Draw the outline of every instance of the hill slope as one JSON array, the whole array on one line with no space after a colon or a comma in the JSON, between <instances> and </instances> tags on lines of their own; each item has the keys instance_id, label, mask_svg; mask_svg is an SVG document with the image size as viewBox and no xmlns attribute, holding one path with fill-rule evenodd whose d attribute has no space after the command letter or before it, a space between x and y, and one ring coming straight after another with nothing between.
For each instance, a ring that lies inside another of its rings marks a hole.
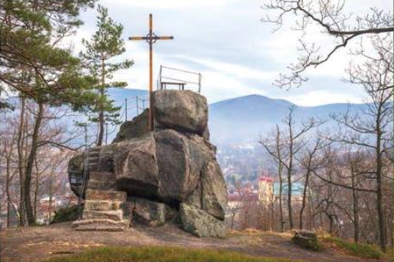
<instances>
[{"instance_id":1,"label":"hill slope","mask_svg":"<svg viewBox=\"0 0 394 262\"><path fill-rule=\"evenodd\" d=\"M251 95L222 101L210 105L209 110L209 123L212 140L216 142L235 141L255 140L265 133L270 131L277 124L281 124L288 113L290 107L296 105L288 101L280 99L273 99L259 95ZM345 113L349 105L344 103L331 104L313 107L306 107L298 106L294 114L294 119L298 122L309 117L313 117L327 119L331 113ZM365 106L361 104L355 104L351 107L358 110Z\"/></svg>"}]
</instances>

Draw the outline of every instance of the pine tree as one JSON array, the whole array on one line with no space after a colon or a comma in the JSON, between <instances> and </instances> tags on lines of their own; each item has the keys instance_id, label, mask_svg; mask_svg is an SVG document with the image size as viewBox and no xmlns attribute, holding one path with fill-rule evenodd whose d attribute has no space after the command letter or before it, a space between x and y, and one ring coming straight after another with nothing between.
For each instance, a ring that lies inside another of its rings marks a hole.
<instances>
[{"instance_id":1,"label":"pine tree","mask_svg":"<svg viewBox=\"0 0 394 262\"><path fill-rule=\"evenodd\" d=\"M120 62L112 62L111 60L125 52L124 41L121 37L123 30L123 26L113 21L108 15L108 9L100 5L98 6L97 27L98 29L89 41L84 39L83 38L83 43L86 49L84 52L81 52L81 56L91 75L96 79L97 83L95 87L101 96L96 106L91 111L96 114L90 117L90 121L95 122L99 124L99 130L96 145L101 146L103 142L105 123L119 123L119 112L120 108L113 105L113 101L108 101L106 98L107 89L111 87L118 87L118 88L127 86L127 82L107 82L108 79L112 79L115 72L122 69L126 69L132 66L133 61L127 59Z\"/></svg>"},{"instance_id":2,"label":"pine tree","mask_svg":"<svg viewBox=\"0 0 394 262\"><path fill-rule=\"evenodd\" d=\"M36 106L34 122L34 127L29 138L30 147L24 163L19 163L21 167L21 191L24 191L21 211L25 210L29 225L35 224L35 219L30 196L30 191L33 168L33 164L40 146L39 135L44 117L43 113L45 105L54 106L61 106L68 105L77 110L87 110L97 99L97 94L89 90L94 82L94 78L83 74L80 59L73 56L71 50L60 45L65 38L73 34L75 30L83 22L78 19L79 10L89 7L93 7L95 0L71 0L67 1L49 0L13 0L13 1L0 1L0 28L1 32L0 49L1 75L0 73L1 92L16 94L35 102Z\"/></svg>"}]
</instances>

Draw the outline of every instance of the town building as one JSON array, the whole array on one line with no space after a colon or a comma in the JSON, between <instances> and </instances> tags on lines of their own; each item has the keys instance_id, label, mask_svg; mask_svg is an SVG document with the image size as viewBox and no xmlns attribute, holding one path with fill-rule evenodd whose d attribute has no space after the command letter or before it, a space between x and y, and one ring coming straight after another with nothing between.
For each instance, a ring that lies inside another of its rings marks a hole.
<instances>
[{"instance_id":1,"label":"town building","mask_svg":"<svg viewBox=\"0 0 394 262\"><path fill-rule=\"evenodd\" d=\"M258 183L258 197L259 201L266 204L270 204L280 197L280 183L274 181L273 177L264 176L260 176ZM299 182L294 182L290 185L292 185L292 200L294 203L301 202L304 188L303 184ZM282 187L282 199L287 199L288 193L288 187L287 183L283 182Z\"/></svg>"}]
</instances>

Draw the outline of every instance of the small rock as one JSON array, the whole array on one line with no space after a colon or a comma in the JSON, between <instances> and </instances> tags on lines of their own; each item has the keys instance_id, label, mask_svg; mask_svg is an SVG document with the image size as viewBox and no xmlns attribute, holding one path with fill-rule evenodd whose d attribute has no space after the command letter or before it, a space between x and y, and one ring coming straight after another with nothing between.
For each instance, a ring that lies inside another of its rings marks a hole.
<instances>
[{"instance_id":1,"label":"small rock","mask_svg":"<svg viewBox=\"0 0 394 262\"><path fill-rule=\"evenodd\" d=\"M303 248L309 249L311 250L315 250L315 251L320 249L320 245L319 245L316 233L312 231L304 230L298 230L300 231L295 231L295 234L292 240L294 243Z\"/></svg>"},{"instance_id":2,"label":"small rock","mask_svg":"<svg viewBox=\"0 0 394 262\"><path fill-rule=\"evenodd\" d=\"M148 200L140 198L132 198L131 200L134 204L134 216L135 220L143 224L151 226L159 226L164 224L167 220L171 219L174 215L171 208L167 205L163 203Z\"/></svg>"}]
</instances>

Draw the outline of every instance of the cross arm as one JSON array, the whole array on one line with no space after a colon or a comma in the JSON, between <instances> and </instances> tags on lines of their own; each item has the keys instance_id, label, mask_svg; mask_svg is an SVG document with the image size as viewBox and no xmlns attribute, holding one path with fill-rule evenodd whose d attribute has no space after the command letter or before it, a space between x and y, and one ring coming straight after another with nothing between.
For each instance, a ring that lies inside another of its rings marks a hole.
<instances>
[{"instance_id":1,"label":"cross arm","mask_svg":"<svg viewBox=\"0 0 394 262\"><path fill-rule=\"evenodd\" d=\"M175 38L172 36L160 36L158 37L157 38L157 39L164 40L172 40Z\"/></svg>"},{"instance_id":2,"label":"cross arm","mask_svg":"<svg viewBox=\"0 0 394 262\"><path fill-rule=\"evenodd\" d=\"M141 37L135 36L137 37L129 37L129 40L145 40L149 38L145 37Z\"/></svg>"},{"instance_id":3,"label":"cross arm","mask_svg":"<svg viewBox=\"0 0 394 262\"><path fill-rule=\"evenodd\" d=\"M151 40L171 40L175 38L172 36L152 36ZM149 40L150 38L149 36L139 37L141 36L137 36L133 37L129 37L129 40Z\"/></svg>"}]
</instances>

